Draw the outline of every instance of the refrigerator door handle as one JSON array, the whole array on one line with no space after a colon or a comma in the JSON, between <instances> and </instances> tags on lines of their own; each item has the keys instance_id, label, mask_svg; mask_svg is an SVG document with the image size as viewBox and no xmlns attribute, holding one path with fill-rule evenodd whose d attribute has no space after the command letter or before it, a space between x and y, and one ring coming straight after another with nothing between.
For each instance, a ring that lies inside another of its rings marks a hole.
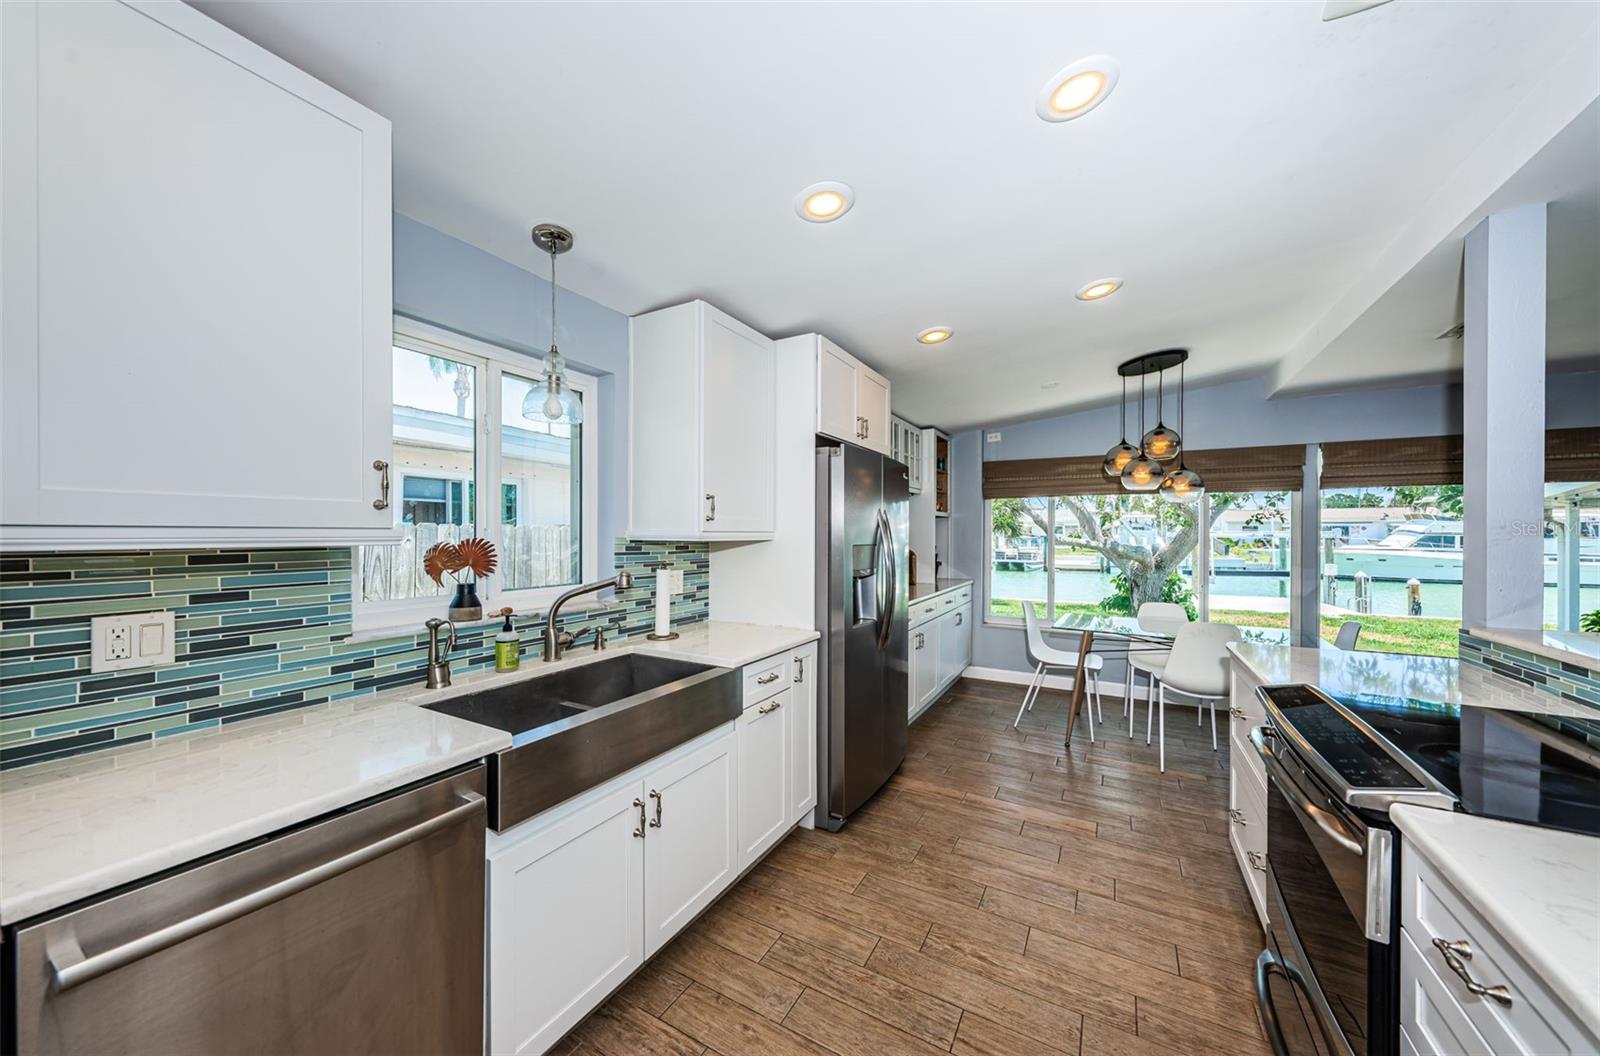
<instances>
[{"instance_id":1,"label":"refrigerator door handle","mask_svg":"<svg viewBox=\"0 0 1600 1056\"><path fill-rule=\"evenodd\" d=\"M878 511L878 529L877 552L882 571L883 599L879 606L878 647L880 651L886 647L891 636L895 603L898 589L895 553L895 543L889 518L886 510L880 507Z\"/></svg>"}]
</instances>

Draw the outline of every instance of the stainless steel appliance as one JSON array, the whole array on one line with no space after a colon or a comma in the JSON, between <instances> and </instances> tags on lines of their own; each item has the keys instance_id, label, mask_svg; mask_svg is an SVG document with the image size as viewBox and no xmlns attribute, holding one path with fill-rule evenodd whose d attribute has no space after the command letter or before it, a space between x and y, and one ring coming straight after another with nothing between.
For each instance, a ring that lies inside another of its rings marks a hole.
<instances>
[{"instance_id":1,"label":"stainless steel appliance","mask_svg":"<svg viewBox=\"0 0 1600 1056\"><path fill-rule=\"evenodd\" d=\"M1263 1021L1276 1056L1387 1056L1398 1051L1399 955L1397 946L1400 837L1388 819L1391 805L1409 803L1600 835L1600 754L1589 746L1600 724L1589 720L1368 695L1332 697L1307 684L1259 688L1268 723L1250 734L1268 774L1267 897L1270 947L1258 958L1256 983Z\"/></svg>"},{"instance_id":2,"label":"stainless steel appliance","mask_svg":"<svg viewBox=\"0 0 1600 1056\"><path fill-rule=\"evenodd\" d=\"M908 696L907 664L909 488L907 467L884 456L847 443L817 448L817 537L816 618L820 633L819 650L818 746L819 792L815 822L834 831L885 783L906 757Z\"/></svg>"},{"instance_id":3,"label":"stainless steel appliance","mask_svg":"<svg viewBox=\"0 0 1600 1056\"><path fill-rule=\"evenodd\" d=\"M480 765L258 842L180 872L39 921L24 923L6 937L8 995L6 1047L22 1054L131 1053L191 1054L266 1053L300 1054L357 1053L482 1054L484 956L484 767Z\"/></svg>"}]
</instances>

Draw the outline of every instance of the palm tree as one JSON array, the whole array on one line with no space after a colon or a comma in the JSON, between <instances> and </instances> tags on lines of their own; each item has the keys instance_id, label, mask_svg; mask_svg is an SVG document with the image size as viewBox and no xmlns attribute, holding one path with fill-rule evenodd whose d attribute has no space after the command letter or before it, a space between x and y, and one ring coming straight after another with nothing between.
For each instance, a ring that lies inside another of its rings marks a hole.
<instances>
[{"instance_id":1,"label":"palm tree","mask_svg":"<svg viewBox=\"0 0 1600 1056\"><path fill-rule=\"evenodd\" d=\"M437 380L442 379L447 372L453 371L455 375L453 390L457 400L456 417L467 418L467 403L472 394L470 373L471 368L455 361L427 354L426 359L431 375Z\"/></svg>"}]
</instances>

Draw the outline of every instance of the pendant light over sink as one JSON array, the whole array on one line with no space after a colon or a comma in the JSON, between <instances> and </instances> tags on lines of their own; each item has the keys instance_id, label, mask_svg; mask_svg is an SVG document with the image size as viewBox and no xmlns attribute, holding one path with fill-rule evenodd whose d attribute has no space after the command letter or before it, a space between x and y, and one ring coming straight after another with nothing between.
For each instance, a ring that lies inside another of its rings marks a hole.
<instances>
[{"instance_id":1,"label":"pendant light over sink","mask_svg":"<svg viewBox=\"0 0 1600 1056\"><path fill-rule=\"evenodd\" d=\"M1103 468L1107 475L1119 478L1124 490L1136 493L1159 492L1163 499L1176 503L1187 503L1197 500L1203 493L1203 482L1199 474L1184 465L1182 451L1184 388L1181 369L1188 357L1187 349L1167 349L1145 354L1123 362L1117 369L1123 380L1123 438L1107 452ZM1126 441L1126 380L1134 375L1140 378L1140 446L1135 448ZM1179 431L1164 424L1164 372L1175 366L1180 368L1179 399ZM1157 374L1158 396L1156 425L1148 431L1144 430L1145 380L1150 373Z\"/></svg>"},{"instance_id":2,"label":"pendant light over sink","mask_svg":"<svg viewBox=\"0 0 1600 1056\"><path fill-rule=\"evenodd\" d=\"M565 370L565 362L556 344L556 257L572 248L575 239L569 230L559 225L544 223L532 228L532 241L550 254L551 342L541 379L532 385L522 404L521 410L525 418L536 420L541 417L552 422L563 421L571 425L580 425L583 420L582 401L578 394L572 391Z\"/></svg>"}]
</instances>

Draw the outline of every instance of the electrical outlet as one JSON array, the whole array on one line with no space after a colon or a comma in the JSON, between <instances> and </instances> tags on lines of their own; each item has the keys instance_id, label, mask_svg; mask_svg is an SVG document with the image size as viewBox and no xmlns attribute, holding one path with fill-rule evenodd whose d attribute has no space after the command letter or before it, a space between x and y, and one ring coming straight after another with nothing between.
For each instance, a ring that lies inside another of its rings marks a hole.
<instances>
[{"instance_id":1,"label":"electrical outlet","mask_svg":"<svg viewBox=\"0 0 1600 1056\"><path fill-rule=\"evenodd\" d=\"M126 624L108 627L105 654L105 660L126 660L132 657L132 627Z\"/></svg>"},{"instance_id":2,"label":"electrical outlet","mask_svg":"<svg viewBox=\"0 0 1600 1056\"><path fill-rule=\"evenodd\" d=\"M993 432L988 432L986 435L986 443L997 443L1001 442L1002 434L997 431Z\"/></svg>"},{"instance_id":3,"label":"electrical outlet","mask_svg":"<svg viewBox=\"0 0 1600 1056\"><path fill-rule=\"evenodd\" d=\"M93 617L91 621L91 672L97 672L151 667L175 663L175 620L172 611L153 612Z\"/></svg>"}]
</instances>

